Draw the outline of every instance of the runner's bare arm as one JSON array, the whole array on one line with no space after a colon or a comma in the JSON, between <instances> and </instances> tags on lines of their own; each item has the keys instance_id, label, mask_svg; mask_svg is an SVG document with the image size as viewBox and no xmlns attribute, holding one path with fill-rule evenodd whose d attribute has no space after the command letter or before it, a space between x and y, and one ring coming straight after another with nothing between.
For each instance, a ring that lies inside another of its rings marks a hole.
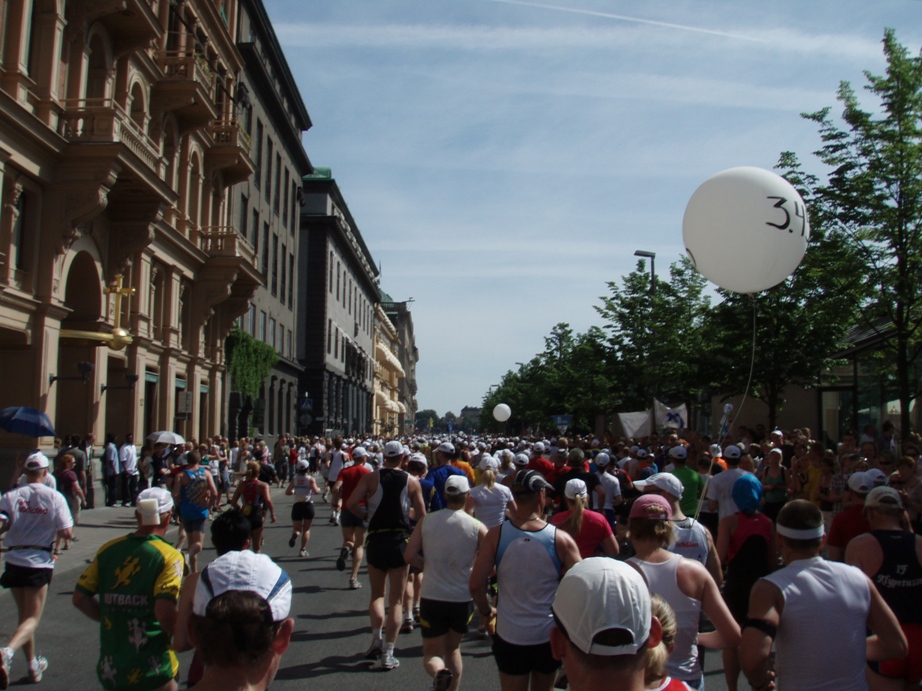
<instances>
[{"instance_id":1,"label":"runner's bare arm","mask_svg":"<svg viewBox=\"0 0 922 691\"><path fill-rule=\"evenodd\" d=\"M899 659L908 656L908 645L907 640L893 612L885 602L873 583L868 579L868 586L870 590L871 599L867 622L868 627L873 633L867 640L867 661L878 661L890 659Z\"/></svg>"},{"instance_id":2,"label":"runner's bare arm","mask_svg":"<svg viewBox=\"0 0 922 691\"><path fill-rule=\"evenodd\" d=\"M497 526L487 532L479 550L472 571L469 583L469 588L476 606L482 617L489 619L496 613L489 599L487 589L487 582L494 568L501 526Z\"/></svg>"},{"instance_id":3,"label":"runner's bare arm","mask_svg":"<svg viewBox=\"0 0 922 691\"><path fill-rule=\"evenodd\" d=\"M72 602L74 606L92 620L97 622L101 622L100 608L98 599L94 596L88 595L79 590L75 589L72 596Z\"/></svg>"},{"instance_id":4,"label":"runner's bare arm","mask_svg":"<svg viewBox=\"0 0 922 691\"><path fill-rule=\"evenodd\" d=\"M771 667L771 653L773 637L761 628L748 626L743 629L739 651L741 668L755 691L773 688L775 674ZM756 582L751 592L748 619L764 622L771 627L778 628L783 607L783 600L780 590L773 584L763 579Z\"/></svg>"}]
</instances>

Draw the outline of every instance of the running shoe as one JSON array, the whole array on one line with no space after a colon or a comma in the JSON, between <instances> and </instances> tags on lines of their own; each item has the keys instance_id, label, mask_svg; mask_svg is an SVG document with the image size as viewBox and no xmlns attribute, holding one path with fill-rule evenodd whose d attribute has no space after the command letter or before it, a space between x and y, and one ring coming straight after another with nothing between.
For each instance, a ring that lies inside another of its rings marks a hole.
<instances>
[{"instance_id":1,"label":"running shoe","mask_svg":"<svg viewBox=\"0 0 922 691\"><path fill-rule=\"evenodd\" d=\"M349 589L354 590L361 589L362 585L357 578L350 578L349 585Z\"/></svg>"},{"instance_id":2,"label":"running shoe","mask_svg":"<svg viewBox=\"0 0 922 691\"><path fill-rule=\"evenodd\" d=\"M292 548L294 547L296 542L297 536L296 534L292 534L292 535L289 540L289 547Z\"/></svg>"},{"instance_id":3,"label":"running shoe","mask_svg":"<svg viewBox=\"0 0 922 691\"><path fill-rule=\"evenodd\" d=\"M372 642L372 643L364 655L364 660L376 660L383 654L383 641L379 639Z\"/></svg>"},{"instance_id":4,"label":"running shoe","mask_svg":"<svg viewBox=\"0 0 922 691\"><path fill-rule=\"evenodd\" d=\"M28 678L30 683L38 683L42 681L44 671L46 671L48 667L48 660L43 656L36 656L30 663Z\"/></svg>"},{"instance_id":5,"label":"running shoe","mask_svg":"<svg viewBox=\"0 0 922 691\"><path fill-rule=\"evenodd\" d=\"M9 685L9 677L13 656L13 652L9 647L0 648L0 689L7 689Z\"/></svg>"},{"instance_id":6,"label":"running shoe","mask_svg":"<svg viewBox=\"0 0 922 691\"><path fill-rule=\"evenodd\" d=\"M303 558L303 557L307 557L309 554L307 550L305 549L301 549L299 552L299 556Z\"/></svg>"},{"instance_id":7,"label":"running shoe","mask_svg":"<svg viewBox=\"0 0 922 691\"><path fill-rule=\"evenodd\" d=\"M377 658L375 662L372 666L372 669L388 671L397 668L400 664L399 660L392 655L387 654L386 652L382 652Z\"/></svg>"},{"instance_id":8,"label":"running shoe","mask_svg":"<svg viewBox=\"0 0 922 691\"><path fill-rule=\"evenodd\" d=\"M452 672L448 668L443 668L437 672L433 680L432 691L448 691L453 678Z\"/></svg>"},{"instance_id":9,"label":"running shoe","mask_svg":"<svg viewBox=\"0 0 922 691\"><path fill-rule=\"evenodd\" d=\"M402 625L400 629L400 633L411 633L414 629L413 619L410 617L404 618L404 620Z\"/></svg>"},{"instance_id":10,"label":"running shoe","mask_svg":"<svg viewBox=\"0 0 922 691\"><path fill-rule=\"evenodd\" d=\"M417 605L413 607L412 612L413 619L415 624L419 625L421 620L420 617L420 607Z\"/></svg>"},{"instance_id":11,"label":"running shoe","mask_svg":"<svg viewBox=\"0 0 922 691\"><path fill-rule=\"evenodd\" d=\"M336 568L340 571L344 571L346 566L346 560L349 554L349 549L345 546L341 548L339 556L336 561Z\"/></svg>"}]
</instances>

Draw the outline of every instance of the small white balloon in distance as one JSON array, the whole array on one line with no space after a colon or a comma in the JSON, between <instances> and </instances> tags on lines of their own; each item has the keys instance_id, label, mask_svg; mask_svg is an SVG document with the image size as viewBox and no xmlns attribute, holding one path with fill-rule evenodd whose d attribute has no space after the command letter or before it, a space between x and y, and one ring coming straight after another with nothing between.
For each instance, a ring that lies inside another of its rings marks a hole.
<instances>
[{"instance_id":1,"label":"small white balloon in distance","mask_svg":"<svg viewBox=\"0 0 922 691\"><path fill-rule=\"evenodd\" d=\"M500 422L506 422L511 416L511 408L506 404L503 403L496 405L493 411L493 415L495 419Z\"/></svg>"},{"instance_id":2,"label":"small white balloon in distance","mask_svg":"<svg viewBox=\"0 0 922 691\"><path fill-rule=\"evenodd\" d=\"M724 289L740 293L755 293L775 286L792 274L802 261L810 236L810 226L803 200L790 183L771 171L754 167L736 167L718 173L701 184L689 200L683 219L683 238L687 252L698 271L709 280Z\"/></svg>"}]
</instances>

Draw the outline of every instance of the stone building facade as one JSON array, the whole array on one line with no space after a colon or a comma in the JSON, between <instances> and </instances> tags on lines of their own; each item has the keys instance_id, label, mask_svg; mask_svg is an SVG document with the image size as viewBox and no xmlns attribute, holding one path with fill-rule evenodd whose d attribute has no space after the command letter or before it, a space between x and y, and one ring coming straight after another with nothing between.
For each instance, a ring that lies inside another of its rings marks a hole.
<instances>
[{"instance_id":1,"label":"stone building facade","mask_svg":"<svg viewBox=\"0 0 922 691\"><path fill-rule=\"evenodd\" d=\"M47 411L58 433L134 433L136 440L157 429L173 429L190 438L221 431L224 394L224 338L265 280L252 243L240 232L227 192L257 170L249 138L236 117L235 99L244 62L236 45L237 5L229 0L96 0L0 0L0 378L0 407L22 403ZM6 436L0 445L19 444Z\"/></svg>"},{"instance_id":2,"label":"stone building facade","mask_svg":"<svg viewBox=\"0 0 922 691\"><path fill-rule=\"evenodd\" d=\"M379 292L379 272L329 168L316 168L314 173L303 179L304 203L301 210L301 234L298 275L301 304L298 331L298 358L304 368L301 391L304 398L299 431L305 434L329 436L333 434L362 435L372 431L375 315Z\"/></svg>"}]
</instances>

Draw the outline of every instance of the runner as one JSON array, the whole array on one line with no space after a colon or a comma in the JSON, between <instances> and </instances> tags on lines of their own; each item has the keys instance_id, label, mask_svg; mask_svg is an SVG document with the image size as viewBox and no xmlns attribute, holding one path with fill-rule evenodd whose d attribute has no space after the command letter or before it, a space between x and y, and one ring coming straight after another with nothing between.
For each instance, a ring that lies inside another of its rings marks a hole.
<instances>
[{"instance_id":1,"label":"runner","mask_svg":"<svg viewBox=\"0 0 922 691\"><path fill-rule=\"evenodd\" d=\"M420 606L420 622L422 630L424 667L433 679L433 691L455 691L459 688L462 672L461 641L468 628L473 611L469 586L469 579L477 551L487 531L486 526L463 511L470 492L470 486L466 477L452 476L446 480L445 494L446 508L426 515L416 526L405 550L405 560L417 570L425 573L422 588Z\"/></svg>"},{"instance_id":2,"label":"runner","mask_svg":"<svg viewBox=\"0 0 922 691\"><path fill-rule=\"evenodd\" d=\"M22 648L28 662L28 678L31 683L39 683L48 665L46 657L35 655L35 635L43 610L54 567L52 546L57 536L67 539L72 537L72 518L63 495L45 485L44 481L49 465L49 459L39 451L26 458L24 466L27 481L26 485L12 489L0 497L0 535L6 534L4 555L5 569L0 581L1 586L12 590L18 613L18 624L6 647L0 648L0 689L8 689L12 659L16 650Z\"/></svg>"},{"instance_id":3,"label":"runner","mask_svg":"<svg viewBox=\"0 0 922 691\"><path fill-rule=\"evenodd\" d=\"M365 515L367 508L363 501L358 515L347 509L340 514L343 543L335 565L340 572L345 570L347 558L352 554L352 564L349 582L349 588L354 590L363 587L357 577L364 555L364 543L366 530ZM369 453L362 447L356 447L353 451L353 465L345 468L339 473L334 489L346 507L361 478L371 471L366 462Z\"/></svg>"},{"instance_id":4,"label":"runner","mask_svg":"<svg viewBox=\"0 0 922 691\"><path fill-rule=\"evenodd\" d=\"M210 508L218 496L217 490L210 470L200 465L201 457L197 451L189 451L186 457L187 465L174 481L173 494L174 501L179 503L182 526L187 535L188 543L189 566L193 573L197 571L197 557L203 546L204 524L209 515Z\"/></svg>"},{"instance_id":5,"label":"runner","mask_svg":"<svg viewBox=\"0 0 922 691\"><path fill-rule=\"evenodd\" d=\"M399 666L399 660L394 657L394 649L403 614L402 600L406 586L409 568L403 557L405 546L410 535L409 512L412 506L420 520L426 513L418 480L399 468L403 458L403 448L399 441L389 441L385 446L383 467L361 477L347 504L347 509L358 516L363 515L362 502L367 501L368 531L366 545L370 592L369 614L372 631L372 642L364 657L374 661L373 670L390 670ZM387 621L385 621L384 597L389 584Z\"/></svg>"},{"instance_id":6,"label":"runner","mask_svg":"<svg viewBox=\"0 0 922 691\"><path fill-rule=\"evenodd\" d=\"M342 449L343 443L343 438L337 435L333 440L333 448L329 454L327 481L327 485L331 490L331 512L329 523L339 526L342 503L338 491L334 488L339 474L344 467L347 459Z\"/></svg>"},{"instance_id":7,"label":"runner","mask_svg":"<svg viewBox=\"0 0 922 691\"><path fill-rule=\"evenodd\" d=\"M301 542L299 554L302 558L308 556L307 546L310 539L310 531L312 522L315 517L315 508L312 500L312 496L321 492L313 477L308 474L309 464L306 460L298 460L296 466L296 473L286 490L286 496L295 495L295 502L292 506L291 515L293 531L289 541L289 547L293 548L300 536Z\"/></svg>"},{"instance_id":8,"label":"runner","mask_svg":"<svg viewBox=\"0 0 922 691\"><path fill-rule=\"evenodd\" d=\"M819 557L824 537L823 519L820 509L808 501L797 499L786 504L779 513L776 525L779 546L784 567L757 582L752 591L747 621L744 625L740 656L743 671L755 691L777 688L787 691L813 691L817 689L835 689L839 691L863 691L867 689L866 662L906 657L908 651L907 642L894 615L868 577L856 568Z\"/></svg>"},{"instance_id":9,"label":"runner","mask_svg":"<svg viewBox=\"0 0 922 691\"><path fill-rule=\"evenodd\" d=\"M251 546L254 552L259 553L261 549L265 512L267 508L270 512L272 524L276 522L276 517L269 490L269 486L258 479L260 464L254 460L247 464L247 472L245 480L238 484L231 502L235 507L239 506L238 499L242 501L241 510L250 522L251 530Z\"/></svg>"},{"instance_id":10,"label":"runner","mask_svg":"<svg viewBox=\"0 0 922 691\"><path fill-rule=\"evenodd\" d=\"M864 506L872 532L855 537L846 548L845 562L859 568L870 578L898 620L909 645L908 655L902 658L868 663L870 686L874 689L898 691L916 689L922 679L922 536L916 535L901 524L904 507L899 493L893 487L878 487L869 492Z\"/></svg>"},{"instance_id":11,"label":"runner","mask_svg":"<svg viewBox=\"0 0 922 691\"><path fill-rule=\"evenodd\" d=\"M172 691L178 688L174 678L178 674L179 662L171 646L175 625L183 568L182 555L162 539L168 528L174 504L171 495L163 488L151 488L138 495L137 529L129 535L109 542L99 549L93 561L80 577L72 597L73 605L91 619L99 623L100 649L96 673L103 688L112 690L135 689L142 691Z\"/></svg>"},{"instance_id":12,"label":"runner","mask_svg":"<svg viewBox=\"0 0 922 691\"><path fill-rule=\"evenodd\" d=\"M551 608L561 574L581 560L574 538L544 521L543 513L548 500L545 493L552 488L538 471L520 470L516 474L512 489L516 505L507 521L488 531L471 572L470 590L484 624L496 618L493 650L503 691L550 691L560 664L551 654L550 633L554 623ZM495 567L499 591L497 609L488 599L487 581Z\"/></svg>"}]
</instances>

